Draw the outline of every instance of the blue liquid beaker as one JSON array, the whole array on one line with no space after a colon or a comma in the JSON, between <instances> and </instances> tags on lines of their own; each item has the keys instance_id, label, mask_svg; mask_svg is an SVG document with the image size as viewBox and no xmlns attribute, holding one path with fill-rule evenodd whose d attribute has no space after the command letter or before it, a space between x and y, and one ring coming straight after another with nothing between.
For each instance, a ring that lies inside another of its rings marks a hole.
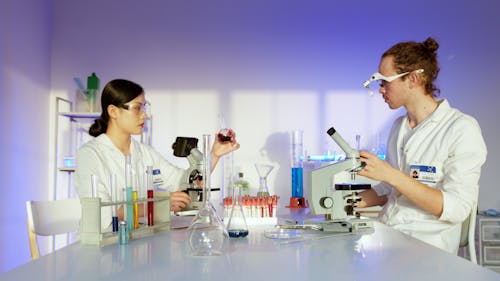
<instances>
[{"instance_id":1,"label":"blue liquid beaker","mask_svg":"<svg viewBox=\"0 0 500 281\"><path fill-rule=\"evenodd\" d=\"M303 197L303 168L301 167L292 167L292 197Z\"/></svg>"}]
</instances>

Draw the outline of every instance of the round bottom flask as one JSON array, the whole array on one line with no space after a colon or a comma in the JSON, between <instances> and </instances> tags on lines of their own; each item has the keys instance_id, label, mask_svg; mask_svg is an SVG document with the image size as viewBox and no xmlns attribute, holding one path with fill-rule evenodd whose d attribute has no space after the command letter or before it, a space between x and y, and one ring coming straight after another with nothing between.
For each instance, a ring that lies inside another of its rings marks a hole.
<instances>
[{"instance_id":1,"label":"round bottom flask","mask_svg":"<svg viewBox=\"0 0 500 281\"><path fill-rule=\"evenodd\" d=\"M191 254L195 256L212 256L221 255L224 242L224 228L222 223L213 209L211 211L210 206L206 206L198 212L188 230L189 232L189 243Z\"/></svg>"}]
</instances>

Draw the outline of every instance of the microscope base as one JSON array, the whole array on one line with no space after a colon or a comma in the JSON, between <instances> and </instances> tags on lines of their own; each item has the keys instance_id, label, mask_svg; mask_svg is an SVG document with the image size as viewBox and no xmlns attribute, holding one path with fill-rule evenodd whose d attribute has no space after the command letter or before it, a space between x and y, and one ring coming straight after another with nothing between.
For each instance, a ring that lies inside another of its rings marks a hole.
<instances>
[{"instance_id":1,"label":"microscope base","mask_svg":"<svg viewBox=\"0 0 500 281\"><path fill-rule=\"evenodd\" d=\"M371 219L365 218L348 218L344 219L332 220L328 220L321 222L311 222L307 224L312 225L317 225L317 229L320 229L325 232L344 233L348 233L357 232L361 230L369 229L373 229L373 223Z\"/></svg>"}]
</instances>

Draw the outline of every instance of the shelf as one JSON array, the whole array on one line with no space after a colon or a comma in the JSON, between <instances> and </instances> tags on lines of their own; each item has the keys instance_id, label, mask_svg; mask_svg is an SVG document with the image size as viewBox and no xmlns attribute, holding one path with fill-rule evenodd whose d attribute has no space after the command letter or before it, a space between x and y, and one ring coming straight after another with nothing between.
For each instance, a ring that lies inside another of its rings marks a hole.
<instances>
[{"instance_id":1,"label":"shelf","mask_svg":"<svg viewBox=\"0 0 500 281\"><path fill-rule=\"evenodd\" d=\"M101 114L100 112L60 112L58 113L61 117L62 116L73 118L99 118Z\"/></svg>"},{"instance_id":2,"label":"shelf","mask_svg":"<svg viewBox=\"0 0 500 281\"><path fill-rule=\"evenodd\" d=\"M75 168L58 168L58 171L65 172L75 172Z\"/></svg>"}]
</instances>

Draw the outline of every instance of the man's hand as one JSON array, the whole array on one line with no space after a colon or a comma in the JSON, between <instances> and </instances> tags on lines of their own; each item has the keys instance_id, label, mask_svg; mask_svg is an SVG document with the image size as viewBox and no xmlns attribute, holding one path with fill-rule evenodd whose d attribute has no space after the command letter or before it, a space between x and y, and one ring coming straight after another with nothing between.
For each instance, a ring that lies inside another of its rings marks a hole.
<instances>
[{"instance_id":1,"label":"man's hand","mask_svg":"<svg viewBox=\"0 0 500 281\"><path fill-rule=\"evenodd\" d=\"M395 173L395 169L387 162L379 158L375 155L371 153L364 151L360 151L360 157L361 161L365 163L364 168L358 172L358 175L364 176L371 179L385 182L390 183L390 179Z\"/></svg>"}]
</instances>

